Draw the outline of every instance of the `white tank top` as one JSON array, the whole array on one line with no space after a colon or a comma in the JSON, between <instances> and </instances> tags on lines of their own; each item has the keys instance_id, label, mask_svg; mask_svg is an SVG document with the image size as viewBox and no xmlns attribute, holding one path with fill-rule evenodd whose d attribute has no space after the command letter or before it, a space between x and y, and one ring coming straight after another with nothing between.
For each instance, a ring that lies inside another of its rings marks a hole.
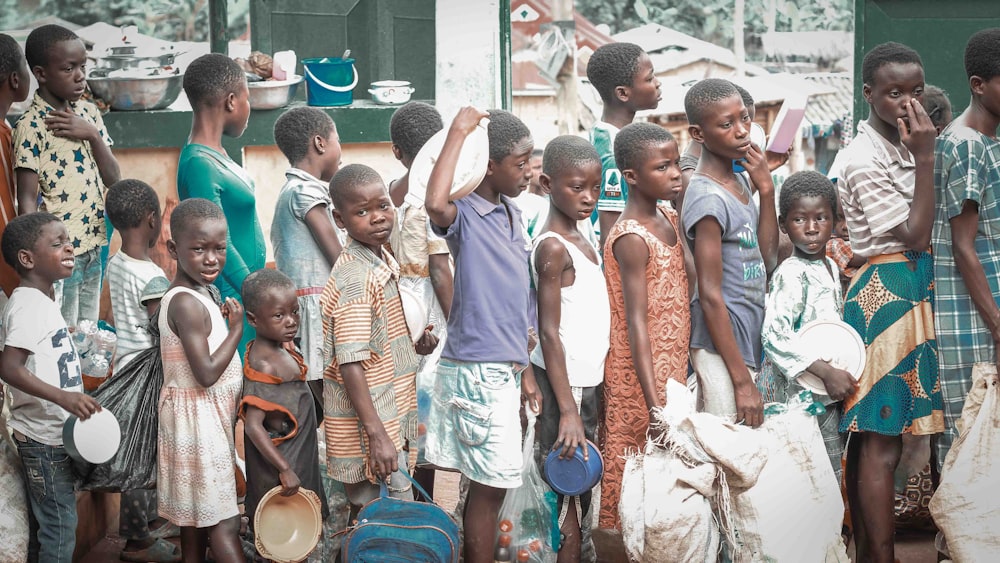
<instances>
[{"instance_id":1,"label":"white tank top","mask_svg":"<svg viewBox=\"0 0 1000 563\"><path fill-rule=\"evenodd\" d=\"M609 348L611 319L608 291L598 252L598 263L594 263L575 245L554 232L544 232L534 240L530 263L532 278L537 287L538 276L535 267L535 254L541 242L550 237L560 241L567 250L575 270L575 279L573 285L561 288L561 313L559 334L565 353L566 366L569 382L572 387L593 387L603 382L605 360ZM540 344L531 354L531 361L540 367L546 368Z\"/></svg>"}]
</instances>

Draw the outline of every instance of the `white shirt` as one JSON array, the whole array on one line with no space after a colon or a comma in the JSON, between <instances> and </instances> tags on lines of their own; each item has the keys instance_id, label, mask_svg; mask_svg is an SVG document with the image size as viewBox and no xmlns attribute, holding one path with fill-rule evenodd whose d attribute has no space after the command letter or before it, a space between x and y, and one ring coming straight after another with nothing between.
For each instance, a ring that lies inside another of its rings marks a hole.
<instances>
[{"instance_id":1,"label":"white shirt","mask_svg":"<svg viewBox=\"0 0 1000 563\"><path fill-rule=\"evenodd\" d=\"M145 305L141 304L140 300L148 283L154 278L167 276L162 269L151 261L132 258L120 250L108 261L107 276L117 338L113 370L116 374L131 361L138 352L154 346L153 337L148 331L148 315Z\"/></svg>"}]
</instances>

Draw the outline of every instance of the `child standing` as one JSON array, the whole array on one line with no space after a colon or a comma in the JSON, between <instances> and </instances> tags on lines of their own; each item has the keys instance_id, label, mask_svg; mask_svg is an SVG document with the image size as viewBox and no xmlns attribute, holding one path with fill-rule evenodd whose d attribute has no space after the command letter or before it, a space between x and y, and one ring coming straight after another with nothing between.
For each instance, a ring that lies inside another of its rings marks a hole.
<instances>
[{"instance_id":1,"label":"child standing","mask_svg":"<svg viewBox=\"0 0 1000 563\"><path fill-rule=\"evenodd\" d=\"M286 182L279 193L271 229L271 239L277 269L289 276L295 284L300 310L299 347L308 370L306 377L317 397L322 397L323 364L323 331L320 296L331 269L342 249L342 236L334 223L332 214L333 206L327 186L340 165L341 147L334 122L323 110L309 107L297 107L287 111L276 120L274 128L275 142L292 166L285 171Z\"/></svg>"},{"instance_id":2,"label":"child standing","mask_svg":"<svg viewBox=\"0 0 1000 563\"><path fill-rule=\"evenodd\" d=\"M17 215L14 204L15 192L14 159L12 139L12 129L5 118L12 104L26 99L30 83L30 75L25 58L16 40L5 34L0 34L0 161L3 167L0 173L0 241L5 227ZM19 280L14 268L0 260L0 286L5 296L9 297L18 284Z\"/></svg>"},{"instance_id":3,"label":"child standing","mask_svg":"<svg viewBox=\"0 0 1000 563\"><path fill-rule=\"evenodd\" d=\"M845 479L854 526L858 559L889 563L893 562L894 502L893 474L900 460L903 432L921 436L944 431L932 307L934 282L929 248L934 210L934 147L936 131L921 103L924 86L923 62L915 51L899 43L884 43L867 52L862 63L863 94L870 107L869 119L859 123L857 136L844 151L838 187L854 253L867 257L867 263L856 272L845 298L844 320L858 331L866 345L867 361L857 392L845 400L840 430L851 433Z\"/></svg>"},{"instance_id":4,"label":"child standing","mask_svg":"<svg viewBox=\"0 0 1000 563\"><path fill-rule=\"evenodd\" d=\"M397 207L397 216L390 240L392 250L400 269L399 285L412 293L427 313L427 324L434 327L433 333L442 343L446 337L446 325L451 306L454 286L449 250L445 241L431 230L422 198L409 194L410 180L409 171L414 159L428 139L443 128L443 122L436 108L423 102L408 102L394 112L390 122L390 132L393 154L407 170L403 176L389 185L390 194ZM434 495L434 470L425 467L424 444L434 378L442 347L438 346L431 354L420 358L416 379L419 428L423 428L418 439L418 467L413 474L415 478L428 494ZM427 186L418 186L422 191Z\"/></svg>"},{"instance_id":5,"label":"child standing","mask_svg":"<svg viewBox=\"0 0 1000 563\"><path fill-rule=\"evenodd\" d=\"M620 529L618 506L626 453L644 449L652 408L665 405L665 387L668 379L686 383L690 326L689 296L684 243L680 238L677 213L657 201L673 201L681 191L680 155L676 142L667 130L654 124L638 123L623 128L615 140L615 160L631 192L625 210L607 235L604 260L611 306L611 342L604 373L604 432L602 450L605 466L601 489L600 528Z\"/></svg>"},{"instance_id":6,"label":"child standing","mask_svg":"<svg viewBox=\"0 0 1000 563\"><path fill-rule=\"evenodd\" d=\"M762 333L762 342L765 357L758 384L765 402L784 402L804 389L796 379L806 371L822 379L828 396L816 396L828 408L817 420L834 472L840 482L844 444L839 429L839 402L856 391L857 383L849 373L798 349L795 335L805 324L818 320L840 320L844 307L837 265L826 254L826 244L831 238L836 219L837 200L834 186L826 177L816 171L803 171L791 175L783 184L779 202L779 225L793 246L793 254L779 265L771 278Z\"/></svg>"},{"instance_id":7,"label":"child standing","mask_svg":"<svg viewBox=\"0 0 1000 563\"><path fill-rule=\"evenodd\" d=\"M164 369L164 380L159 404L158 467L157 489L160 514L180 528L183 561L203 561L209 540L216 562L245 561L238 535L240 525L235 480L234 428L237 404L242 388L241 362L235 351L242 335L243 308L235 298L227 297L220 310L208 288L220 275L227 260L227 224L222 210L211 201L194 197L179 203L170 216L171 239L167 250L177 263L177 275L162 300L158 324Z\"/></svg>"},{"instance_id":8,"label":"child standing","mask_svg":"<svg viewBox=\"0 0 1000 563\"><path fill-rule=\"evenodd\" d=\"M723 79L707 79L694 84L685 97L685 107L693 140L703 145L698 166L687 187L681 221L692 246L697 275L697 289L691 305L691 362L698 379L705 411L756 427L763 423L763 405L754 380L761 356L761 328L763 323L767 274L776 264L778 237L773 185L763 150L750 142L750 115L734 85ZM751 188L744 176L733 172L733 160L742 160L760 197L759 211L753 200Z\"/></svg>"},{"instance_id":9,"label":"child standing","mask_svg":"<svg viewBox=\"0 0 1000 563\"><path fill-rule=\"evenodd\" d=\"M617 42L604 45L595 50L587 65L587 78L600 94L604 105L601 120L594 125L589 137L602 160L602 193L597 205L599 234L603 246L607 233L623 211L628 198L628 185L623 182L620 170L616 167L613 144L619 130L632 122L637 111L657 108L661 96L659 80L655 76L652 61L642 48L632 43Z\"/></svg>"},{"instance_id":10,"label":"child standing","mask_svg":"<svg viewBox=\"0 0 1000 563\"><path fill-rule=\"evenodd\" d=\"M457 469L471 481L464 512L465 556L466 563L491 563L496 538L498 513L507 489L520 486L522 465L519 409L522 393L531 409L538 413L542 404L528 358L529 304L529 242L521 222L521 212L512 201L532 178L529 163L533 142L528 128L513 114L495 109L488 114L489 159L486 175L474 192L454 202L448 196L463 142L487 113L468 106L460 110L452 124L430 179L425 204L434 231L445 237L456 261L454 300L448 323L448 336L437 373L427 433L427 461L441 467Z\"/></svg>"},{"instance_id":11,"label":"child standing","mask_svg":"<svg viewBox=\"0 0 1000 563\"><path fill-rule=\"evenodd\" d=\"M54 214L64 222L74 248L75 266L73 273L62 285L62 312L68 326L76 326L80 320L98 320L102 270L101 250L107 243L107 231L104 218L104 188L119 180L118 164L110 149L111 141L99 112L92 103L80 100L86 88L85 69L87 54L84 44L73 32L57 25L47 25L33 29L25 43L26 59L39 85L31 104L15 125L14 138L18 209L21 215L38 210L38 193L42 195L42 209Z\"/></svg>"},{"instance_id":12,"label":"child standing","mask_svg":"<svg viewBox=\"0 0 1000 563\"><path fill-rule=\"evenodd\" d=\"M563 458L572 457L579 446L583 446L585 460L589 457L586 440L596 441L600 399L599 390L604 378L604 364L609 345L610 323L610 305L599 253L591 242L578 228L578 221L590 218L600 194L600 160L593 146L580 137L566 135L553 140L546 146L540 183L550 202L547 220L534 240L531 270L538 296L539 343L531 353L532 366L542 398L542 412L539 418L537 440L543 458L551 450L560 450ZM578 497L559 498L561 533L558 562L593 561L596 556L590 532L592 527L591 496L589 491Z\"/></svg>"},{"instance_id":13,"label":"child standing","mask_svg":"<svg viewBox=\"0 0 1000 563\"><path fill-rule=\"evenodd\" d=\"M150 260L149 251L157 242L162 227L158 196L150 186L139 180L127 179L115 183L109 188L106 198L106 211L112 225L120 234L123 246L108 261L107 278L117 338L112 374L116 375L140 352L159 344L149 329L150 317L159 305L159 298L143 299L157 288L165 287L168 283L162 269ZM180 561L180 553L176 547L162 539L178 530L172 526L157 528L154 534L149 525L157 519L157 502L155 490L122 491L120 505L120 536L127 540L120 557L127 561Z\"/></svg>"},{"instance_id":14,"label":"child standing","mask_svg":"<svg viewBox=\"0 0 1000 563\"><path fill-rule=\"evenodd\" d=\"M307 378L308 367L302 355L288 346L297 334L300 311L295 285L290 278L277 270L263 269L250 274L244 281L242 295L250 325L255 326L257 337L249 343L243 370L244 375L243 394L238 410L239 416L244 422L247 479L246 512L252 525L261 498L275 486L282 486L282 495L294 495L300 486L317 494L320 498L323 520L328 516L326 496L323 492L319 469L316 408Z\"/></svg>"},{"instance_id":15,"label":"child standing","mask_svg":"<svg viewBox=\"0 0 1000 563\"><path fill-rule=\"evenodd\" d=\"M62 431L69 414L85 420L101 409L97 401L83 393L80 363L65 322L55 301L53 282L70 277L74 266L73 244L65 227L53 214L38 212L16 217L7 226L2 243L2 253L5 261L17 270L21 281L0 315L0 372L12 395L9 423L22 461L22 473L30 495L28 561L71 563L74 549L77 519L73 464L63 446Z\"/></svg>"}]
</instances>

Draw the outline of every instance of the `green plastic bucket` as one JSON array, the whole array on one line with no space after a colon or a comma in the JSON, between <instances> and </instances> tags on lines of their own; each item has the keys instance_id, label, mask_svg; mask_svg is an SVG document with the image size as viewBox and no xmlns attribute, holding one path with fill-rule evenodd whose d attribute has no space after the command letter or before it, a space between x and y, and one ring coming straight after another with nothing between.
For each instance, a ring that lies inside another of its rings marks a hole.
<instances>
[{"instance_id":1,"label":"green plastic bucket","mask_svg":"<svg viewBox=\"0 0 1000 563\"><path fill-rule=\"evenodd\" d=\"M302 60L307 88L307 105L325 107L350 105L352 101L352 91L358 83L358 77L353 58L344 59L338 58L312 58Z\"/></svg>"}]
</instances>

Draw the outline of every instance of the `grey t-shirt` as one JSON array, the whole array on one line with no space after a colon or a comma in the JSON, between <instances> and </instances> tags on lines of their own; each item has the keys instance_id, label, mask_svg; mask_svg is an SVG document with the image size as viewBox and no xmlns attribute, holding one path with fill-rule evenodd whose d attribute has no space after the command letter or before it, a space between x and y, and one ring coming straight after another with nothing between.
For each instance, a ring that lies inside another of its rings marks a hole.
<instances>
[{"instance_id":1,"label":"grey t-shirt","mask_svg":"<svg viewBox=\"0 0 1000 563\"><path fill-rule=\"evenodd\" d=\"M688 240L693 242L697 223L706 218L714 218L722 228L722 244L721 255L723 271L722 294L727 307L735 338L746 365L758 369L761 359L761 333L763 324L766 289L766 273L757 238L759 211L752 199L748 183L742 175L737 176L749 202L745 205L719 184L699 174L694 174L691 179L685 194L682 218ZM691 305L691 321L692 325L691 348L717 352L709 334L697 290Z\"/></svg>"}]
</instances>

